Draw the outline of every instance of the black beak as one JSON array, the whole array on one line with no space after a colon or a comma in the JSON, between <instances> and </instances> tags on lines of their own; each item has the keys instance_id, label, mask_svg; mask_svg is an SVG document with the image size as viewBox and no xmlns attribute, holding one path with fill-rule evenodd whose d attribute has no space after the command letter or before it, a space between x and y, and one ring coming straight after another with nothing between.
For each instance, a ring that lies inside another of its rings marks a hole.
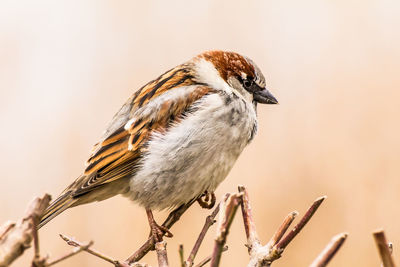
<instances>
[{"instance_id":1,"label":"black beak","mask_svg":"<svg viewBox=\"0 0 400 267\"><path fill-rule=\"evenodd\" d=\"M255 101L259 103L268 104L278 104L278 102L276 98L266 89L264 88L263 90L254 92L253 95Z\"/></svg>"}]
</instances>

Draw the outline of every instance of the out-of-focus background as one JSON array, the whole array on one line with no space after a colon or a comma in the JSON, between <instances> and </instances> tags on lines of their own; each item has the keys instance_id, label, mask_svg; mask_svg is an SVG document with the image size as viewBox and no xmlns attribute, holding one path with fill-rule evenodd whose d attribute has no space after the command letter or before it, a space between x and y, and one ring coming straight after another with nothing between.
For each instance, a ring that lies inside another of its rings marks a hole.
<instances>
[{"instance_id":1,"label":"out-of-focus background","mask_svg":"<svg viewBox=\"0 0 400 267\"><path fill-rule=\"evenodd\" d=\"M218 49L237 51L252 58L264 72L271 92L279 99L280 105L259 107L259 132L252 144L245 150L229 175L216 192L219 200L225 192L235 191L239 183L248 186L260 238L266 243L288 211L297 210L302 214L316 197L326 194L328 198L310 223L287 249L275 266L308 266L335 233L346 231L351 235L329 266L379 266L379 259L371 234L374 229L382 226L394 245L394 255L398 259L400 242L400 122L400 3L393 0L347 1L80 1L10 1L0 3L0 127L1 135L0 222L20 217L31 199L46 192L55 196L80 174L90 150L115 112L136 89L168 69L205 50ZM95 248L117 259L124 259L147 238L149 231L144 210L120 196L109 200L72 209L59 216L40 231L41 251L55 257L71 250L58 236L58 232L73 236L82 241L95 240ZM171 266L178 266L178 243L184 243L188 254L208 212L195 205L173 228L174 238L167 240ZM237 215L228 239L229 249L222 258L222 266L245 266L248 260L242 219ZM108 266L110 265L84 252L57 266ZM198 259L210 254L215 232L213 227L202 247ZM16 262L14 266L26 266L31 258L31 251ZM151 253L142 260L156 266L156 255ZM159 221L166 217L166 212L156 214Z\"/></svg>"}]
</instances>

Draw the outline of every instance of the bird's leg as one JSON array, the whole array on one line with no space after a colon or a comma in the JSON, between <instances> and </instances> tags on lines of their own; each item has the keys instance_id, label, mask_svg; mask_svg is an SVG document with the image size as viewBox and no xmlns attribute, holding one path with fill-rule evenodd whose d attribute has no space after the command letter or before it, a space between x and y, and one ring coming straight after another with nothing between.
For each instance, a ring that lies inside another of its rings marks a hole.
<instances>
[{"instance_id":1,"label":"bird's leg","mask_svg":"<svg viewBox=\"0 0 400 267\"><path fill-rule=\"evenodd\" d=\"M155 243L161 242L163 239L164 233L166 237L172 237L173 235L169 230L169 229L161 225L158 225L154 219L151 209L146 209L146 212L148 219L151 231L150 235L153 237Z\"/></svg>"},{"instance_id":2,"label":"bird's leg","mask_svg":"<svg viewBox=\"0 0 400 267\"><path fill-rule=\"evenodd\" d=\"M208 209L212 209L214 206L216 201L216 197L214 193L215 192L211 192L211 193L206 190L197 200L199 204L202 208Z\"/></svg>"}]
</instances>

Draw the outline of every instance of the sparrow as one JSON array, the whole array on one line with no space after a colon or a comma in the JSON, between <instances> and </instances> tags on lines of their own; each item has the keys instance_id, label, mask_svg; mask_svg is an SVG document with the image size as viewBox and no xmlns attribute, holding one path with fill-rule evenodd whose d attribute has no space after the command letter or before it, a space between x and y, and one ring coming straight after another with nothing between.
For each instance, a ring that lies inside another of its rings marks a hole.
<instances>
[{"instance_id":1,"label":"sparrow","mask_svg":"<svg viewBox=\"0 0 400 267\"><path fill-rule=\"evenodd\" d=\"M145 85L134 93L116 114L106 129L100 141L94 147L82 174L60 194L58 198L50 204L40 222L39 228L67 209L76 206L106 199L121 194L145 208L154 238L160 241L160 233L168 231L154 221L152 210L159 210L175 208L201 196L205 192L213 192L224 179L243 150L253 139L257 131L257 104L278 104L276 98L267 90L264 76L252 60L235 52L209 51L201 54L163 74Z\"/></svg>"}]
</instances>

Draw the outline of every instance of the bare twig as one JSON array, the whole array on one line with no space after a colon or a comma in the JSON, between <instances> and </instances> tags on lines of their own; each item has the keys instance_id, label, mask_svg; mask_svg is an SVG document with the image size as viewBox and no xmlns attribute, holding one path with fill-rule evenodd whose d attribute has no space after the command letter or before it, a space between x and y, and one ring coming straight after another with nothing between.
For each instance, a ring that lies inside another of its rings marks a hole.
<instances>
[{"instance_id":1,"label":"bare twig","mask_svg":"<svg viewBox=\"0 0 400 267\"><path fill-rule=\"evenodd\" d=\"M179 251L178 249L179 254L180 262L181 267L185 267L184 253L184 249L183 244L180 244L179 247Z\"/></svg>"},{"instance_id":2,"label":"bare twig","mask_svg":"<svg viewBox=\"0 0 400 267\"><path fill-rule=\"evenodd\" d=\"M298 214L298 212L296 211L292 211L294 212L289 213L284 220L280 226L274 234L270 240L267 244L267 247L271 248L277 244L281 239L286 232L289 227Z\"/></svg>"},{"instance_id":3,"label":"bare twig","mask_svg":"<svg viewBox=\"0 0 400 267\"><path fill-rule=\"evenodd\" d=\"M332 238L331 240L321 253L320 253L310 266L311 267L325 267L333 257L340 248L346 239L348 235L347 233L340 233Z\"/></svg>"},{"instance_id":4,"label":"bare twig","mask_svg":"<svg viewBox=\"0 0 400 267\"><path fill-rule=\"evenodd\" d=\"M380 229L373 232L373 236L379 252L384 267L394 267L396 266L391 254L389 246L383 230Z\"/></svg>"},{"instance_id":5,"label":"bare twig","mask_svg":"<svg viewBox=\"0 0 400 267\"><path fill-rule=\"evenodd\" d=\"M242 193L237 193L230 195L226 194L223 202L222 202L220 215L219 224L217 230L217 236L215 240L214 248L213 253L211 260L211 267L215 267L219 266L220 261L223 248L226 242L227 236L229 232L229 229L232 223L237 209L240 204L242 196Z\"/></svg>"},{"instance_id":6,"label":"bare twig","mask_svg":"<svg viewBox=\"0 0 400 267\"><path fill-rule=\"evenodd\" d=\"M145 256L148 252L154 248L154 241L152 237L150 237L144 244L125 261L128 265L138 261ZM179 220L182 215L196 200L197 199L195 199L190 202L186 204L181 206L175 210L171 212L167 218L162 225L163 226L169 229Z\"/></svg>"},{"instance_id":7,"label":"bare twig","mask_svg":"<svg viewBox=\"0 0 400 267\"><path fill-rule=\"evenodd\" d=\"M0 231L0 241L2 240L13 227L15 227L16 223L12 221L7 221L1 226Z\"/></svg>"},{"instance_id":8,"label":"bare twig","mask_svg":"<svg viewBox=\"0 0 400 267\"><path fill-rule=\"evenodd\" d=\"M91 240L87 245L75 247L72 251L56 259L51 261L52 262L49 262L44 266L48 267L56 264L73 256L79 253L88 249L93 243Z\"/></svg>"},{"instance_id":9,"label":"bare twig","mask_svg":"<svg viewBox=\"0 0 400 267\"><path fill-rule=\"evenodd\" d=\"M34 260L38 260L40 257L40 253L39 240L37 227L39 218L37 216L33 215L31 216L32 224L32 232L34 247Z\"/></svg>"},{"instance_id":10,"label":"bare twig","mask_svg":"<svg viewBox=\"0 0 400 267\"><path fill-rule=\"evenodd\" d=\"M243 194L242 198L241 207L244 224L247 240L247 245L249 252L251 251L252 247L257 247L261 245L260 241L258 237L252 213L252 209L250 204L249 199L248 193L245 187L241 185L238 186L238 191Z\"/></svg>"},{"instance_id":11,"label":"bare twig","mask_svg":"<svg viewBox=\"0 0 400 267\"><path fill-rule=\"evenodd\" d=\"M275 260L281 257L281 255L286 247L303 228L308 222L314 214L321 204L326 198L326 196L324 196L316 199L301 219L299 223L297 223L289 233L279 241L278 239L277 242L272 248L266 248L269 249L269 254L266 258L262 259L267 262L263 264L270 264ZM284 223L282 226L286 223L284 221ZM290 217L288 220L290 221ZM259 265L262 266L264 265Z\"/></svg>"},{"instance_id":12,"label":"bare twig","mask_svg":"<svg viewBox=\"0 0 400 267\"><path fill-rule=\"evenodd\" d=\"M262 246L258 237L254 221L247 191L243 185L238 187L239 192L243 193L242 200L242 211L247 240L247 246L249 250L250 259L248 267L270 266L273 261L279 258L286 247L308 222L311 218L322 202L327 197L321 197L315 200L314 202L300 221L284 238L283 236L298 213L296 211L289 213L281 225L266 245Z\"/></svg>"},{"instance_id":13,"label":"bare twig","mask_svg":"<svg viewBox=\"0 0 400 267\"><path fill-rule=\"evenodd\" d=\"M167 267L169 266L168 261L167 253L166 248L166 242L164 241L160 241L162 242L157 242L155 245L155 249L157 254L158 262L158 266L161 267Z\"/></svg>"},{"instance_id":14,"label":"bare twig","mask_svg":"<svg viewBox=\"0 0 400 267\"><path fill-rule=\"evenodd\" d=\"M216 222L215 218L219 211L220 205L221 204L218 204L212 213L206 218L205 223L199 235L191 252L186 261L184 266L193 266L193 262L195 257L196 256L201 244L202 243L207 232L212 225Z\"/></svg>"},{"instance_id":15,"label":"bare twig","mask_svg":"<svg viewBox=\"0 0 400 267\"><path fill-rule=\"evenodd\" d=\"M201 267L205 265L210 261L211 261L212 255L209 256L204 259L198 264L194 267ZM228 250L228 246L224 246L222 250L222 252L224 252Z\"/></svg>"},{"instance_id":16,"label":"bare twig","mask_svg":"<svg viewBox=\"0 0 400 267\"><path fill-rule=\"evenodd\" d=\"M49 204L51 198L50 195L45 194L42 198L37 197L32 201L27 210L23 219L22 219L15 224L13 223L7 222L2 231L0 242L0 266L8 266L28 248L29 248L32 240L32 235L37 230L33 228L32 218L40 218L46 208ZM36 241L36 251L35 256L39 251L38 241Z\"/></svg>"},{"instance_id":17,"label":"bare twig","mask_svg":"<svg viewBox=\"0 0 400 267\"><path fill-rule=\"evenodd\" d=\"M32 222L32 232L34 247L34 257L32 261L32 267L45 267L47 258L45 257L41 257L40 254L39 238L38 233L38 225L40 221L41 215L36 213L32 214L31 218Z\"/></svg>"},{"instance_id":18,"label":"bare twig","mask_svg":"<svg viewBox=\"0 0 400 267\"><path fill-rule=\"evenodd\" d=\"M317 198L296 226L285 235L289 227L298 213L291 211L266 245L262 246L257 233L247 190L244 186L238 186L239 193L233 194L226 194L223 200L206 219L202 229L186 261L184 259L183 245L179 246L180 262L181 267L191 267L208 230L215 222L215 218L221 208L217 233L212 254L195 266L200 267L211 261L211 267L219 266L222 252L227 250L226 243L228 233L239 205L241 205L243 219L247 240L247 245L250 256L248 267L270 266L273 261L279 258L287 246L309 221L326 197ZM62 239L75 248L70 252L50 262L40 256L39 238L37 230L37 226L43 213L50 201L50 197L46 194L42 199L36 198L26 213L25 217L17 224L9 221L0 228L0 267L8 266L13 260L22 254L25 249L29 247L30 243L34 239L34 257L32 261L32 267L50 267L80 252L85 251L110 263L117 267L148 266L137 262L152 249L156 249L159 267L169 267L165 241L154 243L152 236L132 255L123 263L91 248L93 242L84 244L66 236L60 235ZM327 265L346 239L347 233L336 235L310 266L315 267L321 267ZM391 246L387 243L383 231L376 231L374 236L385 267L395 267L391 254ZM197 199L194 199L190 202L181 206L169 214L162 226L169 230L179 219L182 215ZM215 195L204 195L200 202L209 203L206 207L211 207L215 201Z\"/></svg>"},{"instance_id":19,"label":"bare twig","mask_svg":"<svg viewBox=\"0 0 400 267\"><path fill-rule=\"evenodd\" d=\"M129 267L129 265L125 263L121 262L120 262L117 260L112 259L111 257L107 256L102 253L90 248L89 245L82 244L82 243L78 241L64 235L60 234L60 236L67 244L71 246L80 248L84 251L88 252L88 253L93 255L106 261L113 264L117 267Z\"/></svg>"},{"instance_id":20,"label":"bare twig","mask_svg":"<svg viewBox=\"0 0 400 267\"><path fill-rule=\"evenodd\" d=\"M326 196L323 196L316 199L297 225L275 246L279 250L284 250L286 247L302 229L308 222L314 214L321 204L326 198Z\"/></svg>"}]
</instances>

